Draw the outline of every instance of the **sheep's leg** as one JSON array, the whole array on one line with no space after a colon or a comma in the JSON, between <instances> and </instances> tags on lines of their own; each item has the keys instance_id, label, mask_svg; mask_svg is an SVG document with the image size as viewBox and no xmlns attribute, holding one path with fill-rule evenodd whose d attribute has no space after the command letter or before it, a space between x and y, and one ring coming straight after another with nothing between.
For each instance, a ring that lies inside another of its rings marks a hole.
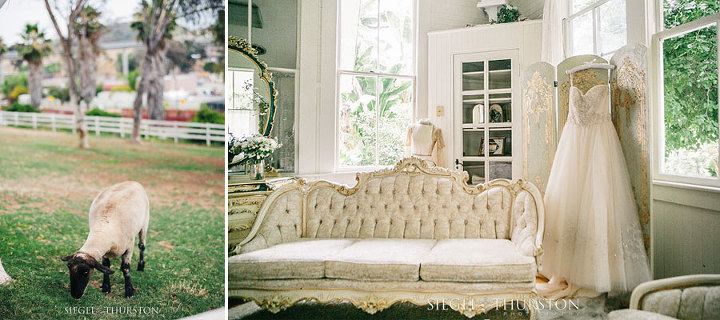
<instances>
[{"instance_id":1,"label":"sheep's leg","mask_svg":"<svg viewBox=\"0 0 720 320\"><path fill-rule=\"evenodd\" d=\"M103 282L101 288L103 293L107 295L109 295L111 291L110 275L106 273L103 273ZM103 257L102 260L102 265L109 268L110 266L110 260L107 258Z\"/></svg>"},{"instance_id":2,"label":"sheep's leg","mask_svg":"<svg viewBox=\"0 0 720 320\"><path fill-rule=\"evenodd\" d=\"M139 260L138 264L137 271L144 271L145 262L144 257L145 246L146 234L146 229L144 229L140 231L139 236L138 249L139 247Z\"/></svg>"},{"instance_id":3,"label":"sheep's leg","mask_svg":"<svg viewBox=\"0 0 720 320\"><path fill-rule=\"evenodd\" d=\"M132 254L132 251L129 250L129 252L127 252L122 256L121 269L123 273L124 278L125 290L125 298L131 298L134 294L134 289L131 282L130 275L130 262Z\"/></svg>"}]
</instances>

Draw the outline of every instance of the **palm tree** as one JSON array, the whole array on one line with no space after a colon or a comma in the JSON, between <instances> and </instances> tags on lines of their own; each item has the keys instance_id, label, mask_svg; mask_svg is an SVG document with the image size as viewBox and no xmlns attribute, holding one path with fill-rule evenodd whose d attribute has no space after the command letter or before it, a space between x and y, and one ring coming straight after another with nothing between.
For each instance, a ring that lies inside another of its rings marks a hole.
<instances>
[{"instance_id":1,"label":"palm tree","mask_svg":"<svg viewBox=\"0 0 720 320\"><path fill-rule=\"evenodd\" d=\"M142 78L147 80L145 88L147 95L147 106L149 118L155 120L164 120L164 77L167 72L168 63L166 55L169 43L172 38L172 33L177 26L174 15L171 14L162 36L159 39L154 50L146 50L145 58L142 67ZM145 17L152 14L156 14L150 6L145 6L139 12L134 15L135 21L130 25L137 33L137 39L144 43L148 43L149 38L149 34L145 29ZM141 94L139 89L137 94Z\"/></svg>"},{"instance_id":2,"label":"palm tree","mask_svg":"<svg viewBox=\"0 0 720 320\"><path fill-rule=\"evenodd\" d=\"M45 38L45 33L40 31L37 24L26 24L25 32L21 34L23 42L20 46L19 53L28 65L28 88L31 98L31 105L36 108L39 108L42 98L42 81L43 73L42 62L43 58L50 54L52 50L50 46L50 40Z\"/></svg>"},{"instance_id":3,"label":"palm tree","mask_svg":"<svg viewBox=\"0 0 720 320\"><path fill-rule=\"evenodd\" d=\"M79 45L78 50L79 58L81 62L79 66L81 82L80 95L80 100L83 100L89 106L96 93L96 82L97 56L99 52L99 48L98 44L101 33L105 26L98 21L101 15L100 11L90 5L86 5L80 12L76 25L75 30Z\"/></svg>"},{"instance_id":4,"label":"palm tree","mask_svg":"<svg viewBox=\"0 0 720 320\"><path fill-rule=\"evenodd\" d=\"M8 49L4 42L2 38L0 36L0 84L1 86L4 82L4 79L2 71L2 59L3 55L7 52Z\"/></svg>"}]
</instances>

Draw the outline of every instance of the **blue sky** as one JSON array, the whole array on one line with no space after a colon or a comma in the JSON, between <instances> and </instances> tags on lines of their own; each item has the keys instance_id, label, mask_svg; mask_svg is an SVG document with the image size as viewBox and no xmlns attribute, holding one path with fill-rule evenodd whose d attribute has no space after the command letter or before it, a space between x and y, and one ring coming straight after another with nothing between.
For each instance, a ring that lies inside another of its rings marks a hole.
<instances>
[{"instance_id":1,"label":"blue sky","mask_svg":"<svg viewBox=\"0 0 720 320\"><path fill-rule=\"evenodd\" d=\"M56 39L57 35L48 14L43 0L8 0L0 10L0 36L8 47L22 40L19 34L24 30L25 23L38 23L40 27L50 39ZM129 21L138 7L138 1L128 0L109 0L105 1L95 0L90 1L104 13L101 19L103 23L115 21ZM61 3L65 3L65 0L57 0Z\"/></svg>"}]
</instances>

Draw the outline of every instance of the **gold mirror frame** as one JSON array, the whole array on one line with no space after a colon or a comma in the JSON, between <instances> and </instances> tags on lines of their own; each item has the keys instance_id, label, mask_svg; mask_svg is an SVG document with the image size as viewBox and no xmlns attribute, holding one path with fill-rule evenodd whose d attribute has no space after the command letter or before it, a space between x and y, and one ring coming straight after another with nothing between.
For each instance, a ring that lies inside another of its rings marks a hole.
<instances>
[{"instance_id":1,"label":"gold mirror frame","mask_svg":"<svg viewBox=\"0 0 720 320\"><path fill-rule=\"evenodd\" d=\"M259 133L265 136L269 136L273 125L276 106L277 91L275 87L275 83L272 80L272 74L267 69L267 65L257 57L257 52L246 39L233 36L228 36L228 50L237 52L249 58L257 67L260 72L259 77L267 84L269 91L269 104L264 124L260 123Z\"/></svg>"}]
</instances>

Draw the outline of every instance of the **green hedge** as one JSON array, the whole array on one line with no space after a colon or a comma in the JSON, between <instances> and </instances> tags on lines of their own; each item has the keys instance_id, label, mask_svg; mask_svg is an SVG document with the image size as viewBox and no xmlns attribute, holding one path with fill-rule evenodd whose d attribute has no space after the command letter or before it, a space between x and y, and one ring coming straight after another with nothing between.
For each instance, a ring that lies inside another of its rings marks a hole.
<instances>
[{"instance_id":1,"label":"green hedge","mask_svg":"<svg viewBox=\"0 0 720 320\"><path fill-rule=\"evenodd\" d=\"M100 109L96 107L96 108L93 109L87 112L86 115L91 116L95 116L114 117L122 117L122 115L120 114L108 112Z\"/></svg>"},{"instance_id":2,"label":"green hedge","mask_svg":"<svg viewBox=\"0 0 720 320\"><path fill-rule=\"evenodd\" d=\"M24 104L20 104L16 102L11 105L11 106L7 107L4 109L5 111L18 112L30 112L39 113L42 112L38 109L37 109L30 105Z\"/></svg>"},{"instance_id":3,"label":"green hedge","mask_svg":"<svg viewBox=\"0 0 720 320\"><path fill-rule=\"evenodd\" d=\"M224 124L225 122L225 118L223 113L210 109L206 104L202 104L200 110L193 116L192 121L193 122L205 123Z\"/></svg>"}]
</instances>

